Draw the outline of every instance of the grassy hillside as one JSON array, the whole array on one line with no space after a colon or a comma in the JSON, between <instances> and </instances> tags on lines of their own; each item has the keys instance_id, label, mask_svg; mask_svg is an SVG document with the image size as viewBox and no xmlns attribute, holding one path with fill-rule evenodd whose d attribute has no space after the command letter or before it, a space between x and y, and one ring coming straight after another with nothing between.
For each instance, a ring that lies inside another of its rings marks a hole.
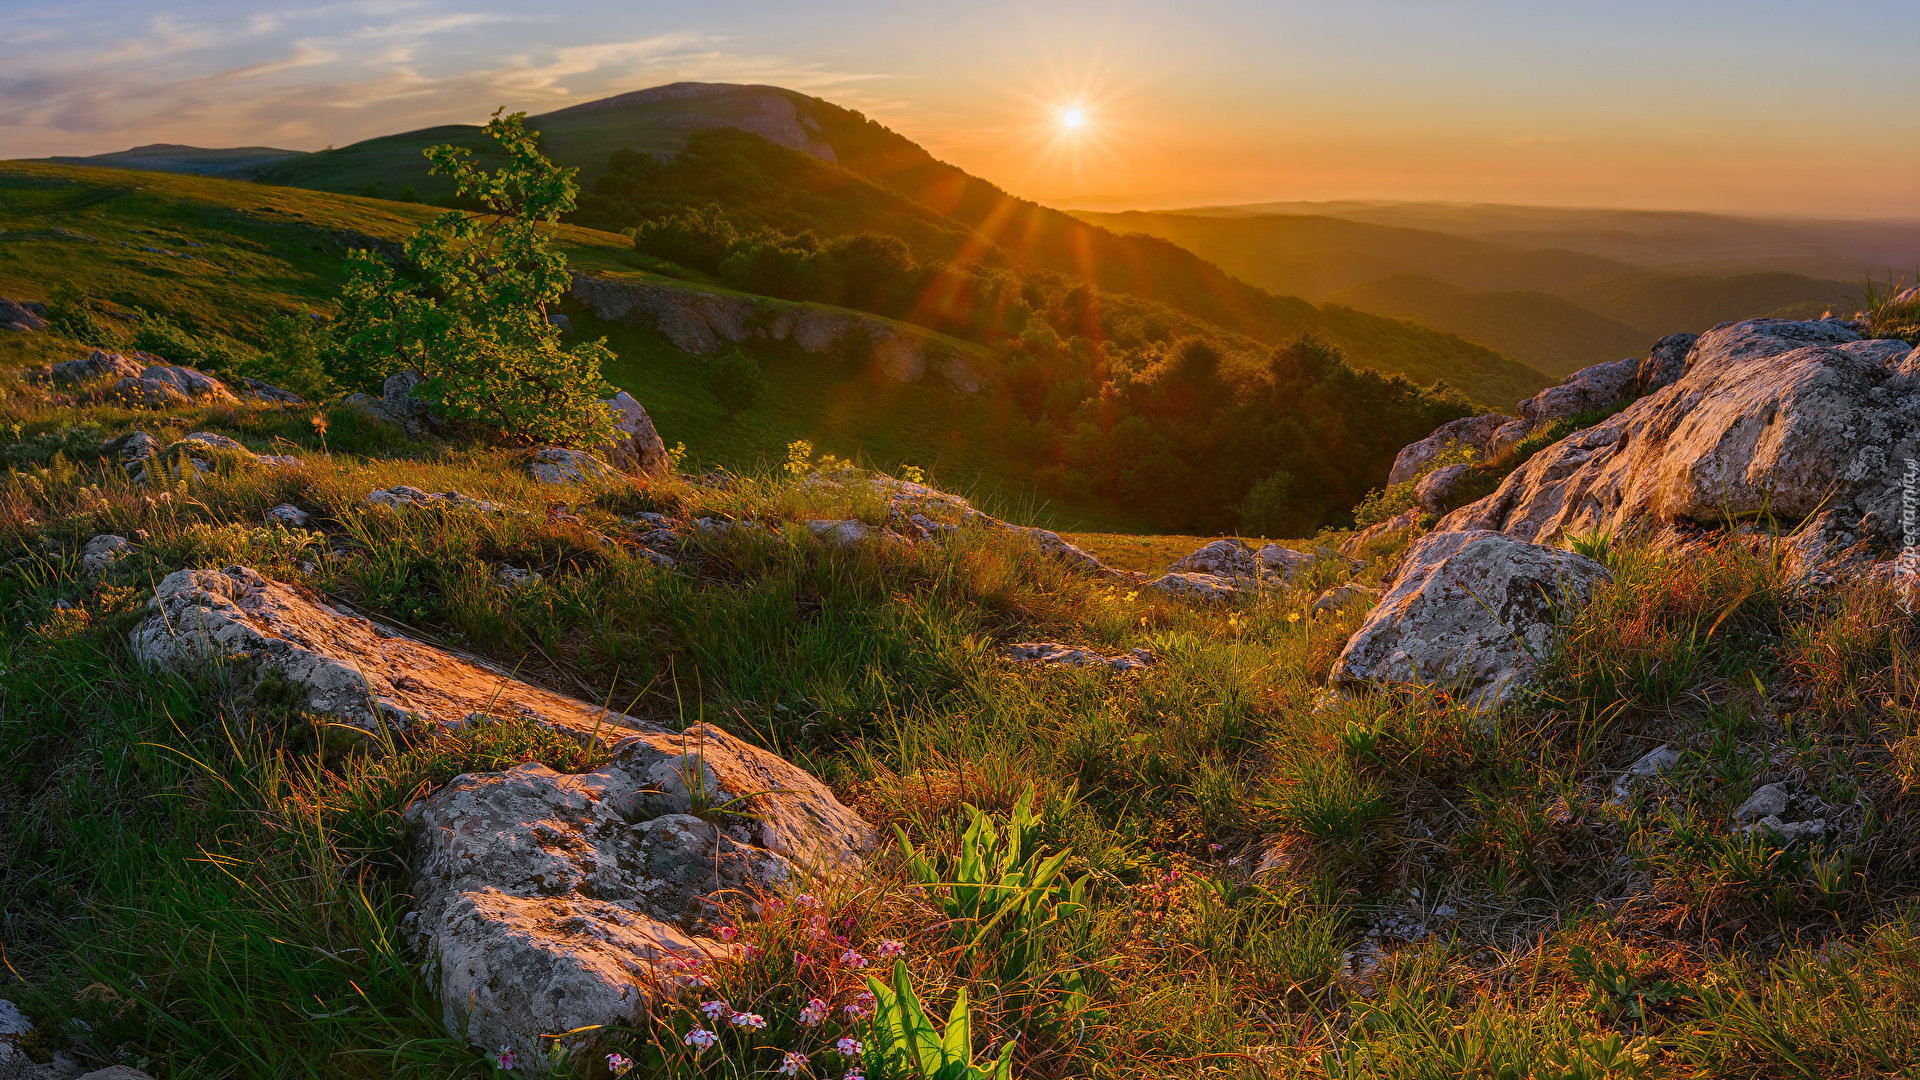
<instances>
[{"instance_id":1,"label":"grassy hillside","mask_svg":"<svg viewBox=\"0 0 1920 1080\"><path fill-rule=\"evenodd\" d=\"M46 163L118 168L247 178L273 165L303 156L305 152L265 147L251 147L210 149L177 144L151 144L122 151L79 157L59 157L43 159Z\"/></svg>"},{"instance_id":2,"label":"grassy hillside","mask_svg":"<svg viewBox=\"0 0 1920 1080\"><path fill-rule=\"evenodd\" d=\"M329 312L342 281L344 251L366 237L400 241L434 210L404 204L185 175L143 174L68 166L0 163L0 297L45 301L62 282L76 286L122 310L138 308L166 315L190 329L260 346L275 315ZM1071 506L1034 496L1030 464L990 434L997 419L991 395L967 397L929 383L910 387L875 384L853 371L829 370L830 361L771 343L757 349L770 383L766 404L728 425L705 390L701 361L671 348L657 335L631 327L602 325L576 311L584 326L608 335L621 358L605 375L647 405L667 441L687 443L694 465L749 471L783 459L788 441L810 439L822 450L892 468L914 462L1053 527L1125 530L1143 527L1139 515L1096 498ZM645 275L625 238L562 225L558 243L578 268ZM85 348L49 335L0 334L0 367L83 357Z\"/></svg>"},{"instance_id":3,"label":"grassy hillside","mask_svg":"<svg viewBox=\"0 0 1920 1080\"><path fill-rule=\"evenodd\" d=\"M1411 319L1490 346L1552 375L1565 375L1594 363L1643 355L1653 338L1648 331L1597 314L1560 297L1537 291L1476 292L1420 275L1397 275L1364 282L1335 294L1332 301L1367 311Z\"/></svg>"}]
</instances>

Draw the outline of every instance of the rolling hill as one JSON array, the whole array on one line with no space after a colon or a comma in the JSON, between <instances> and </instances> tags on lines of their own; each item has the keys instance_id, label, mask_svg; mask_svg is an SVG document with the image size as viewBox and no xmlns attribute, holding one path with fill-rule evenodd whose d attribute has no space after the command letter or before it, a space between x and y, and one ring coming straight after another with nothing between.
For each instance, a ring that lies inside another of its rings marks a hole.
<instances>
[{"instance_id":1,"label":"rolling hill","mask_svg":"<svg viewBox=\"0 0 1920 1080\"><path fill-rule=\"evenodd\" d=\"M1520 241L1570 239L1577 229L1527 231L1518 226L1535 220L1520 213L1492 217L1480 236L1357 219L1388 214L1370 204L1329 204L1353 217L1228 211L1077 213L1083 220L1173 241L1264 288L1419 322L1496 349L1550 374L1563 375L1595 362L1641 354L1650 342L1670 332L1703 330L1721 321L1766 315L1815 316L1830 306L1847 311L1860 286L1778 270L1709 273L1638 265L1573 247L1526 247ZM1397 206L1397 221L1438 221L1464 230L1465 210L1449 215L1442 206L1425 215ZM1764 251L1769 233L1762 230L1743 251ZM1734 240L1721 234L1714 251L1734 251ZM1543 211L1541 221L1561 222ZM1622 242L1622 251L1643 250Z\"/></svg>"},{"instance_id":2,"label":"rolling hill","mask_svg":"<svg viewBox=\"0 0 1920 1080\"><path fill-rule=\"evenodd\" d=\"M1084 281L1107 292L1165 306L1167 315L1137 320L1148 332L1181 333L1206 325L1269 347L1308 333L1319 334L1346 350L1354 363L1428 383L1443 379L1485 406L1505 408L1552 382L1545 374L1480 345L1409 322L1323 308L1296 297L1273 294L1176 245L1153 237L1126 236L1017 197L932 157L922 147L849 109L778 87L680 83L587 103L528 119L546 154L579 170L589 189L605 176L614 151L634 151L648 159L692 156L680 171L699 174L685 191L688 202L715 202L743 221L788 233L882 232L903 237L921 260L955 258ZM499 162L476 126L453 125L388 136L290 159L259 173L260 182L340 193L396 195L409 186L430 201L451 194L445 179L428 175L422 149L440 143L468 146L484 167ZM582 214L582 223L617 229L676 207L640 205L616 213ZM713 137L740 131L760 136L747 144ZM755 186L748 173L779 175L780 183ZM703 147L728 150L731 154L684 154Z\"/></svg>"}]
</instances>

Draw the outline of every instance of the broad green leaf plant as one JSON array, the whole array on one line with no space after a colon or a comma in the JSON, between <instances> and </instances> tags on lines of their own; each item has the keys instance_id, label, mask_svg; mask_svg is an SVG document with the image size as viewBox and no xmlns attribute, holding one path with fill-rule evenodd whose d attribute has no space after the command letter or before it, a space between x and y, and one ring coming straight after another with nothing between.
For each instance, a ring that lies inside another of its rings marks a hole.
<instances>
[{"instance_id":1,"label":"broad green leaf plant","mask_svg":"<svg viewBox=\"0 0 1920 1080\"><path fill-rule=\"evenodd\" d=\"M453 177L459 202L476 210L450 209L416 231L406 244L406 263L401 272L372 251L351 251L330 364L348 385L364 385L401 370L416 369L430 380L420 392L443 418L486 424L511 442L592 445L609 441L613 417L598 401L614 393L601 376L602 364L613 356L603 339L566 347L547 313L571 287L564 255L549 248L551 224L576 205L575 169L545 159L519 113L503 116L498 109L484 130L505 152L509 161L494 173L475 168L470 149L441 144L425 151L435 173Z\"/></svg>"}]
</instances>

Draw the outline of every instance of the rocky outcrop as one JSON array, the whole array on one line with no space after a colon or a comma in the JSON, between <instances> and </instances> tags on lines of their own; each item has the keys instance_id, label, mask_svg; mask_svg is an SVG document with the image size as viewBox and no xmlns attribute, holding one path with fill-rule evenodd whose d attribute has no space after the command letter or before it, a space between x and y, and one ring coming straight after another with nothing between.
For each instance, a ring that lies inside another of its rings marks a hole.
<instances>
[{"instance_id":1,"label":"rocky outcrop","mask_svg":"<svg viewBox=\"0 0 1920 1080\"><path fill-rule=\"evenodd\" d=\"M1209 574L1190 572L1167 573L1144 583L1142 587L1182 601L1201 603L1225 603L1240 598L1248 581Z\"/></svg>"},{"instance_id":2,"label":"rocky outcrop","mask_svg":"<svg viewBox=\"0 0 1920 1080\"><path fill-rule=\"evenodd\" d=\"M601 447L600 452L615 468L639 476L665 477L671 473L671 462L664 444L644 408L624 390L602 403L614 416L616 430L614 442Z\"/></svg>"},{"instance_id":3,"label":"rocky outcrop","mask_svg":"<svg viewBox=\"0 0 1920 1080\"><path fill-rule=\"evenodd\" d=\"M1744 839L1758 832L1782 845L1818 840L1827 833L1827 819L1835 810L1816 795L1783 783L1774 783L1760 787L1734 811L1731 817L1735 835Z\"/></svg>"},{"instance_id":4,"label":"rocky outcrop","mask_svg":"<svg viewBox=\"0 0 1920 1080\"><path fill-rule=\"evenodd\" d=\"M97 572L105 569L115 560L131 552L133 545L126 537L109 534L95 535L85 543L81 552L80 565L83 572Z\"/></svg>"},{"instance_id":5,"label":"rocky outcrop","mask_svg":"<svg viewBox=\"0 0 1920 1080\"><path fill-rule=\"evenodd\" d=\"M1253 579L1259 575L1254 552L1242 541L1230 538L1211 542L1199 549L1175 561L1169 568L1170 573L1201 573L1220 577Z\"/></svg>"},{"instance_id":6,"label":"rocky outcrop","mask_svg":"<svg viewBox=\"0 0 1920 1080\"><path fill-rule=\"evenodd\" d=\"M430 380L415 370L410 369L388 376L383 382L381 396L377 398L363 392L356 392L343 399L342 404L357 411L373 422L399 428L412 438L425 438L438 432L441 426L432 413L432 402L415 392Z\"/></svg>"},{"instance_id":7,"label":"rocky outcrop","mask_svg":"<svg viewBox=\"0 0 1920 1080\"><path fill-rule=\"evenodd\" d=\"M1117 675L1146 670L1154 664L1154 657L1151 650L1143 647L1134 649L1129 652L1110 656L1057 643L1019 643L1009 647L1009 659L1017 664L1052 665L1075 667L1106 667Z\"/></svg>"},{"instance_id":8,"label":"rocky outcrop","mask_svg":"<svg viewBox=\"0 0 1920 1080\"><path fill-rule=\"evenodd\" d=\"M271 581L247 567L192 569L175 572L161 581L149 605L154 612L130 634L131 651L145 663L170 671L220 675L245 695L262 684L291 686L304 707L362 731L418 725L460 726L496 718L533 720L587 743L609 743L642 725L630 717L545 691L479 664L388 631L363 618L311 601L289 586Z\"/></svg>"},{"instance_id":9,"label":"rocky outcrop","mask_svg":"<svg viewBox=\"0 0 1920 1080\"><path fill-rule=\"evenodd\" d=\"M1475 531L1434 534L1421 539L1403 557L1391 588L1349 640L1332 669L1331 681L1339 688L1397 685L1439 688L1464 696L1475 709L1491 708L1510 700L1553 653L1556 616L1587 603L1595 585L1612 580L1605 567L1575 553L1521 541L1499 533Z\"/></svg>"},{"instance_id":10,"label":"rocky outcrop","mask_svg":"<svg viewBox=\"0 0 1920 1080\"><path fill-rule=\"evenodd\" d=\"M1692 346L1684 377L1605 421L1548 446L1508 477L1493 494L1447 515L1436 531L1493 530L1544 543L1566 533L1597 529L1623 533L1649 523L1712 523L1765 512L1787 521L1801 520L1827 507L1843 507L1884 524L1899 520L1901 462L1920 455L1920 385L1874 359L1893 350L1858 348L1858 334L1838 322L1762 319L1718 326Z\"/></svg>"},{"instance_id":11,"label":"rocky outcrop","mask_svg":"<svg viewBox=\"0 0 1920 1080\"><path fill-rule=\"evenodd\" d=\"M497 502L476 498L457 491L430 493L408 485L397 485L389 489L373 489L363 499L361 505L399 511L420 508L436 508L446 510L467 510L484 514L521 512Z\"/></svg>"},{"instance_id":12,"label":"rocky outcrop","mask_svg":"<svg viewBox=\"0 0 1920 1080\"><path fill-rule=\"evenodd\" d=\"M437 968L446 1031L488 1049L513 1048L525 1064L545 1062L551 1035L591 1026L643 1023L650 1007L702 983L698 965L733 948L707 935L731 917L723 906L753 910L759 899L819 876L859 872L875 832L813 777L778 757L703 724L679 734L651 731L632 735L612 747L612 761L588 773L567 776L534 762L505 772L464 775L409 809L412 891L417 903L416 931ZM577 1061L602 1052L613 1038L589 1031L568 1041Z\"/></svg>"},{"instance_id":13,"label":"rocky outcrop","mask_svg":"<svg viewBox=\"0 0 1920 1080\"><path fill-rule=\"evenodd\" d=\"M28 372L28 380L35 382L50 382L55 385L75 385L107 379L139 378L148 366L142 360L144 353L131 358L122 354L96 349L86 359L55 363L50 368Z\"/></svg>"},{"instance_id":14,"label":"rocky outcrop","mask_svg":"<svg viewBox=\"0 0 1920 1080\"><path fill-rule=\"evenodd\" d=\"M1449 509L1474 474L1474 466L1467 464L1452 464L1435 469L1420 480L1415 489L1416 498L1422 512L1439 514Z\"/></svg>"},{"instance_id":15,"label":"rocky outcrop","mask_svg":"<svg viewBox=\"0 0 1920 1080\"><path fill-rule=\"evenodd\" d=\"M1502 427L1513 422L1514 418L1495 413L1457 419L1443 425L1426 438L1403 448L1396 459L1389 476L1388 485L1403 483L1417 478L1449 445L1456 444L1474 449L1479 459L1490 457L1495 435Z\"/></svg>"},{"instance_id":16,"label":"rocky outcrop","mask_svg":"<svg viewBox=\"0 0 1920 1080\"><path fill-rule=\"evenodd\" d=\"M1342 542L1339 550L1341 556L1356 560L1369 545L1395 535L1404 533L1417 527L1421 513L1420 509L1406 511L1394 517L1368 526Z\"/></svg>"},{"instance_id":17,"label":"rocky outcrop","mask_svg":"<svg viewBox=\"0 0 1920 1080\"><path fill-rule=\"evenodd\" d=\"M896 382L916 382L935 371L958 390L976 392L987 386L991 378L980 360L931 331L850 311L712 291L661 281L617 280L574 273L572 295L601 319L645 326L663 333L676 347L688 353L711 354L730 344L753 338L794 341L807 353L824 353L850 339L860 338L871 352L870 365Z\"/></svg>"},{"instance_id":18,"label":"rocky outcrop","mask_svg":"<svg viewBox=\"0 0 1920 1080\"><path fill-rule=\"evenodd\" d=\"M1687 356L1700 335L1689 333L1681 333L1666 336L1658 340L1649 351L1649 355L1640 363L1634 389L1635 397L1652 393L1676 382L1685 374Z\"/></svg>"},{"instance_id":19,"label":"rocky outcrop","mask_svg":"<svg viewBox=\"0 0 1920 1080\"><path fill-rule=\"evenodd\" d=\"M197 401L234 402L238 399L222 381L195 369L178 365L157 364L146 367L139 375L140 382L159 382L171 387L186 399Z\"/></svg>"}]
</instances>

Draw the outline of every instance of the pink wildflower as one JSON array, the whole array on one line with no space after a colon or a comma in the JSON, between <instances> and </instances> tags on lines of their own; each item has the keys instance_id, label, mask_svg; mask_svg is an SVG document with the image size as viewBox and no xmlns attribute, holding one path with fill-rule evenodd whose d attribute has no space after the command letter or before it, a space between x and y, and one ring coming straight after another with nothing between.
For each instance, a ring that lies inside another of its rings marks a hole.
<instances>
[{"instance_id":1,"label":"pink wildflower","mask_svg":"<svg viewBox=\"0 0 1920 1080\"><path fill-rule=\"evenodd\" d=\"M816 897L809 893L804 893L794 897L795 903L805 906L818 909L822 906L821 902Z\"/></svg>"},{"instance_id":2,"label":"pink wildflower","mask_svg":"<svg viewBox=\"0 0 1920 1080\"><path fill-rule=\"evenodd\" d=\"M717 999L702 1003L699 1010L710 1020L716 1019L723 1014L729 1011L729 1004L724 999Z\"/></svg>"},{"instance_id":3,"label":"pink wildflower","mask_svg":"<svg viewBox=\"0 0 1920 1080\"><path fill-rule=\"evenodd\" d=\"M799 1015L799 1021L803 1026L812 1027L824 1022L828 1012L828 1004L819 997L811 998Z\"/></svg>"},{"instance_id":4,"label":"pink wildflower","mask_svg":"<svg viewBox=\"0 0 1920 1080\"><path fill-rule=\"evenodd\" d=\"M892 939L882 940L876 950L876 955L883 959L891 959L903 955L905 950L902 942Z\"/></svg>"},{"instance_id":5,"label":"pink wildflower","mask_svg":"<svg viewBox=\"0 0 1920 1080\"><path fill-rule=\"evenodd\" d=\"M617 1052L606 1055L609 1068L614 1076L623 1076L634 1068L635 1063Z\"/></svg>"},{"instance_id":6,"label":"pink wildflower","mask_svg":"<svg viewBox=\"0 0 1920 1080\"><path fill-rule=\"evenodd\" d=\"M797 968L803 968L807 965L809 958L806 953L794 952L794 963Z\"/></svg>"},{"instance_id":7,"label":"pink wildflower","mask_svg":"<svg viewBox=\"0 0 1920 1080\"><path fill-rule=\"evenodd\" d=\"M835 1049L844 1057L857 1057L863 1054L863 1044L850 1037L843 1037L836 1042Z\"/></svg>"},{"instance_id":8,"label":"pink wildflower","mask_svg":"<svg viewBox=\"0 0 1920 1080\"><path fill-rule=\"evenodd\" d=\"M809 1060L806 1055L791 1051L784 1055L783 1062L778 1071L781 1075L793 1076L797 1075L808 1066Z\"/></svg>"},{"instance_id":9,"label":"pink wildflower","mask_svg":"<svg viewBox=\"0 0 1920 1080\"><path fill-rule=\"evenodd\" d=\"M766 1026L766 1020L759 1014L735 1012L729 1016L729 1022L736 1026L763 1030Z\"/></svg>"},{"instance_id":10,"label":"pink wildflower","mask_svg":"<svg viewBox=\"0 0 1920 1080\"><path fill-rule=\"evenodd\" d=\"M845 966L858 969L868 966L869 962L867 958L855 950L849 949L839 958L840 963Z\"/></svg>"},{"instance_id":11,"label":"pink wildflower","mask_svg":"<svg viewBox=\"0 0 1920 1080\"><path fill-rule=\"evenodd\" d=\"M731 942L735 940L738 934L737 928L730 925L723 925L715 929L715 933L721 940Z\"/></svg>"},{"instance_id":12,"label":"pink wildflower","mask_svg":"<svg viewBox=\"0 0 1920 1080\"><path fill-rule=\"evenodd\" d=\"M514 1068L517 1060L517 1053L512 1047L504 1047L497 1056L497 1063L499 1068L504 1070Z\"/></svg>"},{"instance_id":13,"label":"pink wildflower","mask_svg":"<svg viewBox=\"0 0 1920 1080\"><path fill-rule=\"evenodd\" d=\"M712 1046L717 1040L716 1033L697 1026L684 1036L683 1042L688 1045L694 1047L697 1053Z\"/></svg>"}]
</instances>

